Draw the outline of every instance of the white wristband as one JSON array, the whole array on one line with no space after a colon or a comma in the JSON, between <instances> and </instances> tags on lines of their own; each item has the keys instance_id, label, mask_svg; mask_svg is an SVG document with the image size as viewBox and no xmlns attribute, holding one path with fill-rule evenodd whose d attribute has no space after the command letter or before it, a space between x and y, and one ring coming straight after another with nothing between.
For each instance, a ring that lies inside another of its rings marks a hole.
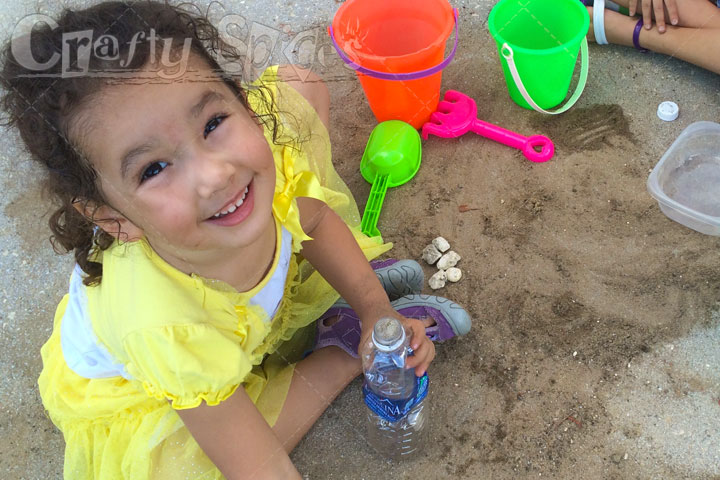
<instances>
[{"instance_id":1,"label":"white wristband","mask_svg":"<svg viewBox=\"0 0 720 480\"><path fill-rule=\"evenodd\" d=\"M593 9L593 25L595 40L597 44L603 45L608 44L605 34L604 24L604 20L605 0L594 0Z\"/></svg>"}]
</instances>

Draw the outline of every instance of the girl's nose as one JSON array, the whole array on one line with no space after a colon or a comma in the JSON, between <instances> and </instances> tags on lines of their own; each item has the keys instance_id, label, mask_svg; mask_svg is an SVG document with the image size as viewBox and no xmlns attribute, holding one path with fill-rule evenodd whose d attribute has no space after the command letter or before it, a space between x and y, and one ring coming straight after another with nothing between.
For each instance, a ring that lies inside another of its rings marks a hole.
<instances>
[{"instance_id":1,"label":"girl's nose","mask_svg":"<svg viewBox=\"0 0 720 480\"><path fill-rule=\"evenodd\" d=\"M232 184L235 170L232 163L223 155L205 152L199 154L196 165L191 174L194 178L198 194L201 198L210 198L215 194L225 189Z\"/></svg>"}]
</instances>

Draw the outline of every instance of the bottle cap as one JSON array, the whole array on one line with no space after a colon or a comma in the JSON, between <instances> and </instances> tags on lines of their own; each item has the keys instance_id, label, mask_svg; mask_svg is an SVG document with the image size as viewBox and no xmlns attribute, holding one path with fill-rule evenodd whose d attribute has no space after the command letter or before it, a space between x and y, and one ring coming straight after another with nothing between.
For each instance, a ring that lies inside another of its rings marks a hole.
<instances>
[{"instance_id":1,"label":"bottle cap","mask_svg":"<svg viewBox=\"0 0 720 480\"><path fill-rule=\"evenodd\" d=\"M378 320L373 329L372 336L372 340L374 344L379 350L386 351L392 351L399 347L405 339L405 331L398 319L390 317L385 317Z\"/></svg>"},{"instance_id":2,"label":"bottle cap","mask_svg":"<svg viewBox=\"0 0 720 480\"><path fill-rule=\"evenodd\" d=\"M669 101L665 101L659 104L657 112L658 117L664 121L671 121L675 120L678 116L679 112L679 108L677 104L673 102Z\"/></svg>"}]
</instances>

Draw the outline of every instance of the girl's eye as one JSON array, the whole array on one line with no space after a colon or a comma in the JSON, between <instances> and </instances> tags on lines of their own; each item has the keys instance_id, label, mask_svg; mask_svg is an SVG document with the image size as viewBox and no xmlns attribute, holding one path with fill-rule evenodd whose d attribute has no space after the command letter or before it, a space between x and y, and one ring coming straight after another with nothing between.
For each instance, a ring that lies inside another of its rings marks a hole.
<instances>
[{"instance_id":1,"label":"girl's eye","mask_svg":"<svg viewBox=\"0 0 720 480\"><path fill-rule=\"evenodd\" d=\"M210 119L207 123L204 130L203 135L206 140L209 134L217 128L228 115L220 114L222 115L217 115Z\"/></svg>"},{"instance_id":2,"label":"girl's eye","mask_svg":"<svg viewBox=\"0 0 720 480\"><path fill-rule=\"evenodd\" d=\"M160 161L151 163L142 173L141 178L141 183L157 175L168 166L168 162Z\"/></svg>"}]
</instances>

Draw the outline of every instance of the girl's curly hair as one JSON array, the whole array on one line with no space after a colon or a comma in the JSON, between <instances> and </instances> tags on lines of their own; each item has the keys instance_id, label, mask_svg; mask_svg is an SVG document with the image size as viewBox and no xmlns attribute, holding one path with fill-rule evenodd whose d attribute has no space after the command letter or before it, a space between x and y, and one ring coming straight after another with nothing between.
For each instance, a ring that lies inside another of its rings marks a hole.
<instances>
[{"instance_id":1,"label":"girl's curly hair","mask_svg":"<svg viewBox=\"0 0 720 480\"><path fill-rule=\"evenodd\" d=\"M78 201L100 206L106 203L99 188L97 173L85 156L71 142L68 135L70 122L86 103L102 89L108 72L131 72L141 70L152 58L150 35L171 41L171 45L184 45L186 39L191 39L190 51L208 65L232 91L240 102L251 112L246 96L236 80L222 69L215 58L221 57L241 65L241 54L221 38L218 31L201 12L150 0L138 1L109 1L80 11L64 10L53 28L46 24L35 25L29 38L30 52L20 52L9 41L1 51L3 66L0 82L5 91L0 102L8 117L7 125L16 126L33 159L41 163L47 172L45 186L58 206L49 219L52 246L59 253L74 252L75 260L87 275L83 282L87 285L100 284L103 264L92 260L94 252L107 249L114 241L112 236L97 227L73 206ZM63 53L63 34L92 31L93 40L105 34L116 38L119 54L112 60L91 54L87 74L74 76L63 75L63 62L57 60ZM273 131L273 142L278 143L278 128L276 115L255 113L255 118ZM271 90L261 85L264 92L257 97L265 103L265 112L274 112ZM52 65L41 71L29 69L17 53L41 65ZM144 37L131 42L138 32L144 32Z\"/></svg>"}]
</instances>

